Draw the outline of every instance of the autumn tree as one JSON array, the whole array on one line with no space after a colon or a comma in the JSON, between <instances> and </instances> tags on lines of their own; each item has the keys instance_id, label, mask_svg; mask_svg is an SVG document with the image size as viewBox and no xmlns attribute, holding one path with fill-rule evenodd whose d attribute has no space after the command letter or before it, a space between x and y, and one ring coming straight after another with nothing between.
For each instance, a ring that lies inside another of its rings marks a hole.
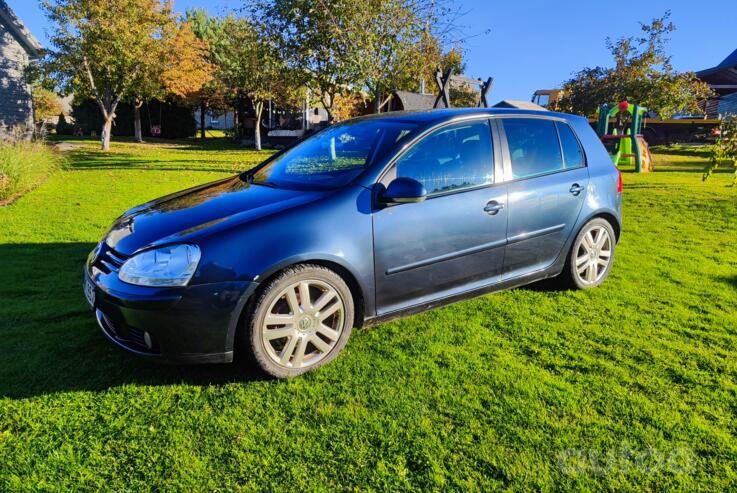
<instances>
[{"instance_id":1,"label":"autumn tree","mask_svg":"<svg viewBox=\"0 0 737 493\"><path fill-rule=\"evenodd\" d=\"M607 38L607 46L613 57L614 67L591 67L582 69L563 85L563 94L560 104L561 110L586 115L593 115L600 104L624 101L633 101L654 111L665 119L680 111L698 112L698 103L712 95L709 86L698 79L693 72L678 72L672 67L671 58L666 52L667 36L676 29L670 19L670 12L666 12L662 17L654 19L648 24L641 24L641 37L625 37L614 40Z\"/></svg>"},{"instance_id":2,"label":"autumn tree","mask_svg":"<svg viewBox=\"0 0 737 493\"><path fill-rule=\"evenodd\" d=\"M92 97L102 113L101 145L103 150L109 150L111 133L117 107L123 99L133 93L134 86L147 78L152 55L158 53L165 28L172 16L171 2L159 0L43 0L41 4L51 24L50 42L52 46L41 63L47 73L65 93L74 93L77 98Z\"/></svg>"},{"instance_id":3,"label":"autumn tree","mask_svg":"<svg viewBox=\"0 0 737 493\"><path fill-rule=\"evenodd\" d=\"M156 52L149 55L148 62L136 81L131 85L131 97L134 109L134 135L136 141L143 142L140 109L144 103L154 98L163 99L170 96L186 101L198 94L202 88L212 80L214 68L208 61L208 51L206 43L197 37L187 20L180 22L171 18L164 28L160 41L155 47Z\"/></svg>"},{"instance_id":4,"label":"autumn tree","mask_svg":"<svg viewBox=\"0 0 737 493\"><path fill-rule=\"evenodd\" d=\"M34 120L37 126L42 124L50 118L58 116L62 111L62 106L58 95L51 91L40 86L34 86L32 89L32 94L34 114Z\"/></svg>"},{"instance_id":5,"label":"autumn tree","mask_svg":"<svg viewBox=\"0 0 737 493\"><path fill-rule=\"evenodd\" d=\"M200 125L200 135L203 141L206 137L206 115L208 110L215 109L224 109L227 103L228 89L224 84L222 79L218 77L216 61L216 49L220 39L225 33L219 26L219 19L210 17L204 9L191 9L186 12L185 18L193 33L202 44L205 50L202 54L205 58L204 62L208 65L208 77L197 91L191 92L187 95L186 100L199 109Z\"/></svg>"}]
</instances>

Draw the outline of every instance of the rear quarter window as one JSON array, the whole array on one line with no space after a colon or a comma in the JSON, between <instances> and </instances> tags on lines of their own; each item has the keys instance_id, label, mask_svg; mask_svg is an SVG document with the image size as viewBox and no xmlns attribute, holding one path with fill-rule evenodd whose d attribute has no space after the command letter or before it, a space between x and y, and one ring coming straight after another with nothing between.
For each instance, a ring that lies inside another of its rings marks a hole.
<instances>
[{"instance_id":1,"label":"rear quarter window","mask_svg":"<svg viewBox=\"0 0 737 493\"><path fill-rule=\"evenodd\" d=\"M560 122L556 122L563 152L564 166L569 169L584 166L585 160L583 151L573 131L568 124Z\"/></svg>"}]
</instances>

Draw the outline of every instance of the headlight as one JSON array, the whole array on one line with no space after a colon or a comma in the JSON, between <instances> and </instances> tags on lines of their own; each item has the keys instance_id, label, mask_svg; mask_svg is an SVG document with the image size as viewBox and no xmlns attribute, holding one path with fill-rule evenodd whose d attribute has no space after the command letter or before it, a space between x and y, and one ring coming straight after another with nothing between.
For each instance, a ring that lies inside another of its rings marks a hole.
<instances>
[{"instance_id":1,"label":"headlight","mask_svg":"<svg viewBox=\"0 0 737 493\"><path fill-rule=\"evenodd\" d=\"M146 251L132 257L124 263L119 273L119 278L123 281L130 284L155 287L164 286L185 286L189 282L197 267L201 256L199 248L194 245L179 244Z\"/></svg>"}]
</instances>

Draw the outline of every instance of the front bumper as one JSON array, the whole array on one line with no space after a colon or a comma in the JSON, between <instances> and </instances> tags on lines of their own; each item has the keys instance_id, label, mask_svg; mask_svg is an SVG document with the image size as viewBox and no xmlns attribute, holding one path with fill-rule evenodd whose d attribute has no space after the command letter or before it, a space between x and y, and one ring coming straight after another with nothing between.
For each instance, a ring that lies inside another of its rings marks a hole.
<instances>
[{"instance_id":1,"label":"front bumper","mask_svg":"<svg viewBox=\"0 0 737 493\"><path fill-rule=\"evenodd\" d=\"M84 271L85 279L90 281L94 288L94 303L92 307L99 326L110 341L127 351L146 358L178 364L227 363L233 360L234 337L241 312L248 298L254 291L258 283L246 282L228 282L189 286L180 288L152 288L129 285L119 280L115 271L101 272L88 266Z\"/></svg>"}]
</instances>

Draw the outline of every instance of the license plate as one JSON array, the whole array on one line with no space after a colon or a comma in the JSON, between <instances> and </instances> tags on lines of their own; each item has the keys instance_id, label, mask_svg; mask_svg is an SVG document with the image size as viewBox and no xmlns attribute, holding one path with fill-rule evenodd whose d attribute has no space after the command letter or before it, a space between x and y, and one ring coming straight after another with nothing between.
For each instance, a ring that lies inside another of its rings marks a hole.
<instances>
[{"instance_id":1,"label":"license plate","mask_svg":"<svg viewBox=\"0 0 737 493\"><path fill-rule=\"evenodd\" d=\"M85 297L90 307L90 308L94 309L96 293L95 287L93 283L87 278L85 278L84 283L84 291Z\"/></svg>"}]
</instances>

